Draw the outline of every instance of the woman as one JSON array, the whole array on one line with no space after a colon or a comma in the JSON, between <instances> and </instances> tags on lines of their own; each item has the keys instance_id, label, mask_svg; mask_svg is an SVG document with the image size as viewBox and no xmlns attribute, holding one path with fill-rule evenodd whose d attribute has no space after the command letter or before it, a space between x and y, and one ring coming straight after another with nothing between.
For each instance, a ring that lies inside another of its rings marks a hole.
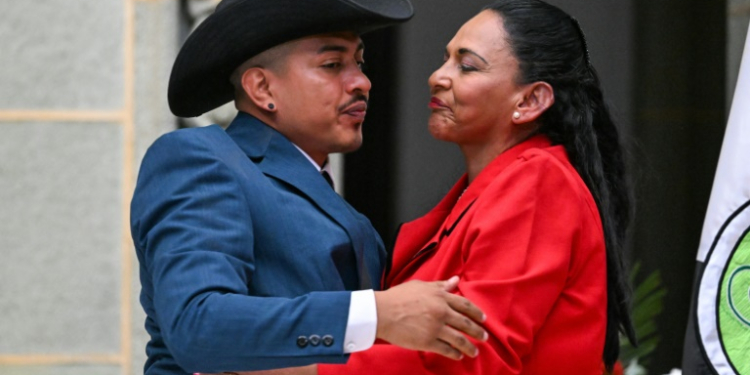
<instances>
[{"instance_id":1,"label":"woman","mask_svg":"<svg viewBox=\"0 0 750 375\"><path fill-rule=\"evenodd\" d=\"M380 342L367 351L352 354L346 365L317 365L318 374L602 374L602 362L610 369L619 354L618 330L634 337L627 306L629 293L620 256L631 209L618 133L605 105L596 73L589 61L585 40L577 22L559 9L538 0L500 0L464 24L446 48L445 63L429 79L432 96L429 129L435 138L457 144L464 155L467 171L444 199L424 217L403 225L394 249L392 266L385 275L384 288L415 279L438 280L460 275L459 293L471 300L488 315L484 325L490 336L486 342L472 341L479 349L479 356L453 361L437 354L410 351Z\"/></svg>"},{"instance_id":2,"label":"woman","mask_svg":"<svg viewBox=\"0 0 750 375\"><path fill-rule=\"evenodd\" d=\"M431 353L412 352L380 342L368 351L353 354L346 365L318 365L318 374L602 374L602 362L611 368L619 352L618 330L634 338L627 305L629 290L624 277L621 255L631 210L623 158L616 128L605 105L597 76L591 65L585 41L577 21L555 7L538 0L500 0L464 24L446 48L445 63L429 79L432 96L429 129L434 138L458 144L464 156L468 172L430 213L402 227L394 249L392 266L385 278L386 287L416 279L433 281L460 274L459 293L476 303L488 316L485 326L491 338L485 342L476 342L480 355L455 362Z\"/></svg>"}]
</instances>

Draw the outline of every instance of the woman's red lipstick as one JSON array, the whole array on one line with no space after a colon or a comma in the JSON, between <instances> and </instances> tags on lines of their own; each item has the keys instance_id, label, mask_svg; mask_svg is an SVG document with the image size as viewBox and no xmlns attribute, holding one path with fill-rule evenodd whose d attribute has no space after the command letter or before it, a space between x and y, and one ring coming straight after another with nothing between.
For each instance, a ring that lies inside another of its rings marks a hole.
<instances>
[{"instance_id":1,"label":"woman's red lipstick","mask_svg":"<svg viewBox=\"0 0 750 375\"><path fill-rule=\"evenodd\" d=\"M437 109L448 108L448 106L443 102L437 98L436 97L432 97L430 102L429 104L429 108L433 109Z\"/></svg>"}]
</instances>

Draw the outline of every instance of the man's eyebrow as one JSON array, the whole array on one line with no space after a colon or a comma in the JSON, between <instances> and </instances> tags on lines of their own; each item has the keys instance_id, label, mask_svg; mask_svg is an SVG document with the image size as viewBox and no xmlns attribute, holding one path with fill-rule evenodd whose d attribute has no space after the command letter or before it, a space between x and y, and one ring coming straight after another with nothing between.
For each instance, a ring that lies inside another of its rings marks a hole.
<instances>
[{"instance_id":1,"label":"man's eyebrow","mask_svg":"<svg viewBox=\"0 0 750 375\"><path fill-rule=\"evenodd\" d=\"M333 51L334 52L340 52L344 53L348 52L348 48L346 46L340 45L324 45L318 50L318 54L320 54ZM358 52L364 49L364 43L360 42L357 47L355 51L356 52Z\"/></svg>"},{"instance_id":2,"label":"man's eyebrow","mask_svg":"<svg viewBox=\"0 0 750 375\"><path fill-rule=\"evenodd\" d=\"M488 62L481 56L477 53L467 48L461 48L458 50L458 54L461 55L467 54L471 54L475 56L481 60L486 64L488 64Z\"/></svg>"}]
</instances>

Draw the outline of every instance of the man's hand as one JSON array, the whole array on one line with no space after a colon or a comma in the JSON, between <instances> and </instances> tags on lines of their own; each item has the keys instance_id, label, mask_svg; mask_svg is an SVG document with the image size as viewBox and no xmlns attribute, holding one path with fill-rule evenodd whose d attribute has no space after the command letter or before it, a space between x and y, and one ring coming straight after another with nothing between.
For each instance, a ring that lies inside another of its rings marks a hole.
<instances>
[{"instance_id":1,"label":"man's hand","mask_svg":"<svg viewBox=\"0 0 750 375\"><path fill-rule=\"evenodd\" d=\"M281 369L269 370L254 371L240 372L228 372L213 374L206 374L202 373L196 375L317 375L317 365L307 365L309 366L295 367L285 368Z\"/></svg>"},{"instance_id":2,"label":"man's hand","mask_svg":"<svg viewBox=\"0 0 750 375\"><path fill-rule=\"evenodd\" d=\"M455 276L446 281L431 282L411 281L384 291L375 292L377 311L377 337L395 345L409 349L434 352L455 360L461 359L464 354L474 357L478 354L478 350L464 335L483 341L487 339L487 332L476 323L485 321L485 314L468 299L450 293L458 284L458 277Z\"/></svg>"}]
</instances>

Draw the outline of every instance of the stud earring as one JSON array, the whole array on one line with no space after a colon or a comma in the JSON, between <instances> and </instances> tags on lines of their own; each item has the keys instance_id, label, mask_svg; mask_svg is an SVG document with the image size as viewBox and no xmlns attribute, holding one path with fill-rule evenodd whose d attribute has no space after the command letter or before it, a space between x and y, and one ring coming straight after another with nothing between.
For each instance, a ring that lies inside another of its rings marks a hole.
<instances>
[{"instance_id":1,"label":"stud earring","mask_svg":"<svg viewBox=\"0 0 750 375\"><path fill-rule=\"evenodd\" d=\"M268 106L267 106L269 110L271 110L275 109L275 105L273 103L269 103Z\"/></svg>"},{"instance_id":2,"label":"stud earring","mask_svg":"<svg viewBox=\"0 0 750 375\"><path fill-rule=\"evenodd\" d=\"M513 119L517 119L516 120L520 119L521 115L518 111L514 111L513 116L512 114Z\"/></svg>"}]
</instances>

